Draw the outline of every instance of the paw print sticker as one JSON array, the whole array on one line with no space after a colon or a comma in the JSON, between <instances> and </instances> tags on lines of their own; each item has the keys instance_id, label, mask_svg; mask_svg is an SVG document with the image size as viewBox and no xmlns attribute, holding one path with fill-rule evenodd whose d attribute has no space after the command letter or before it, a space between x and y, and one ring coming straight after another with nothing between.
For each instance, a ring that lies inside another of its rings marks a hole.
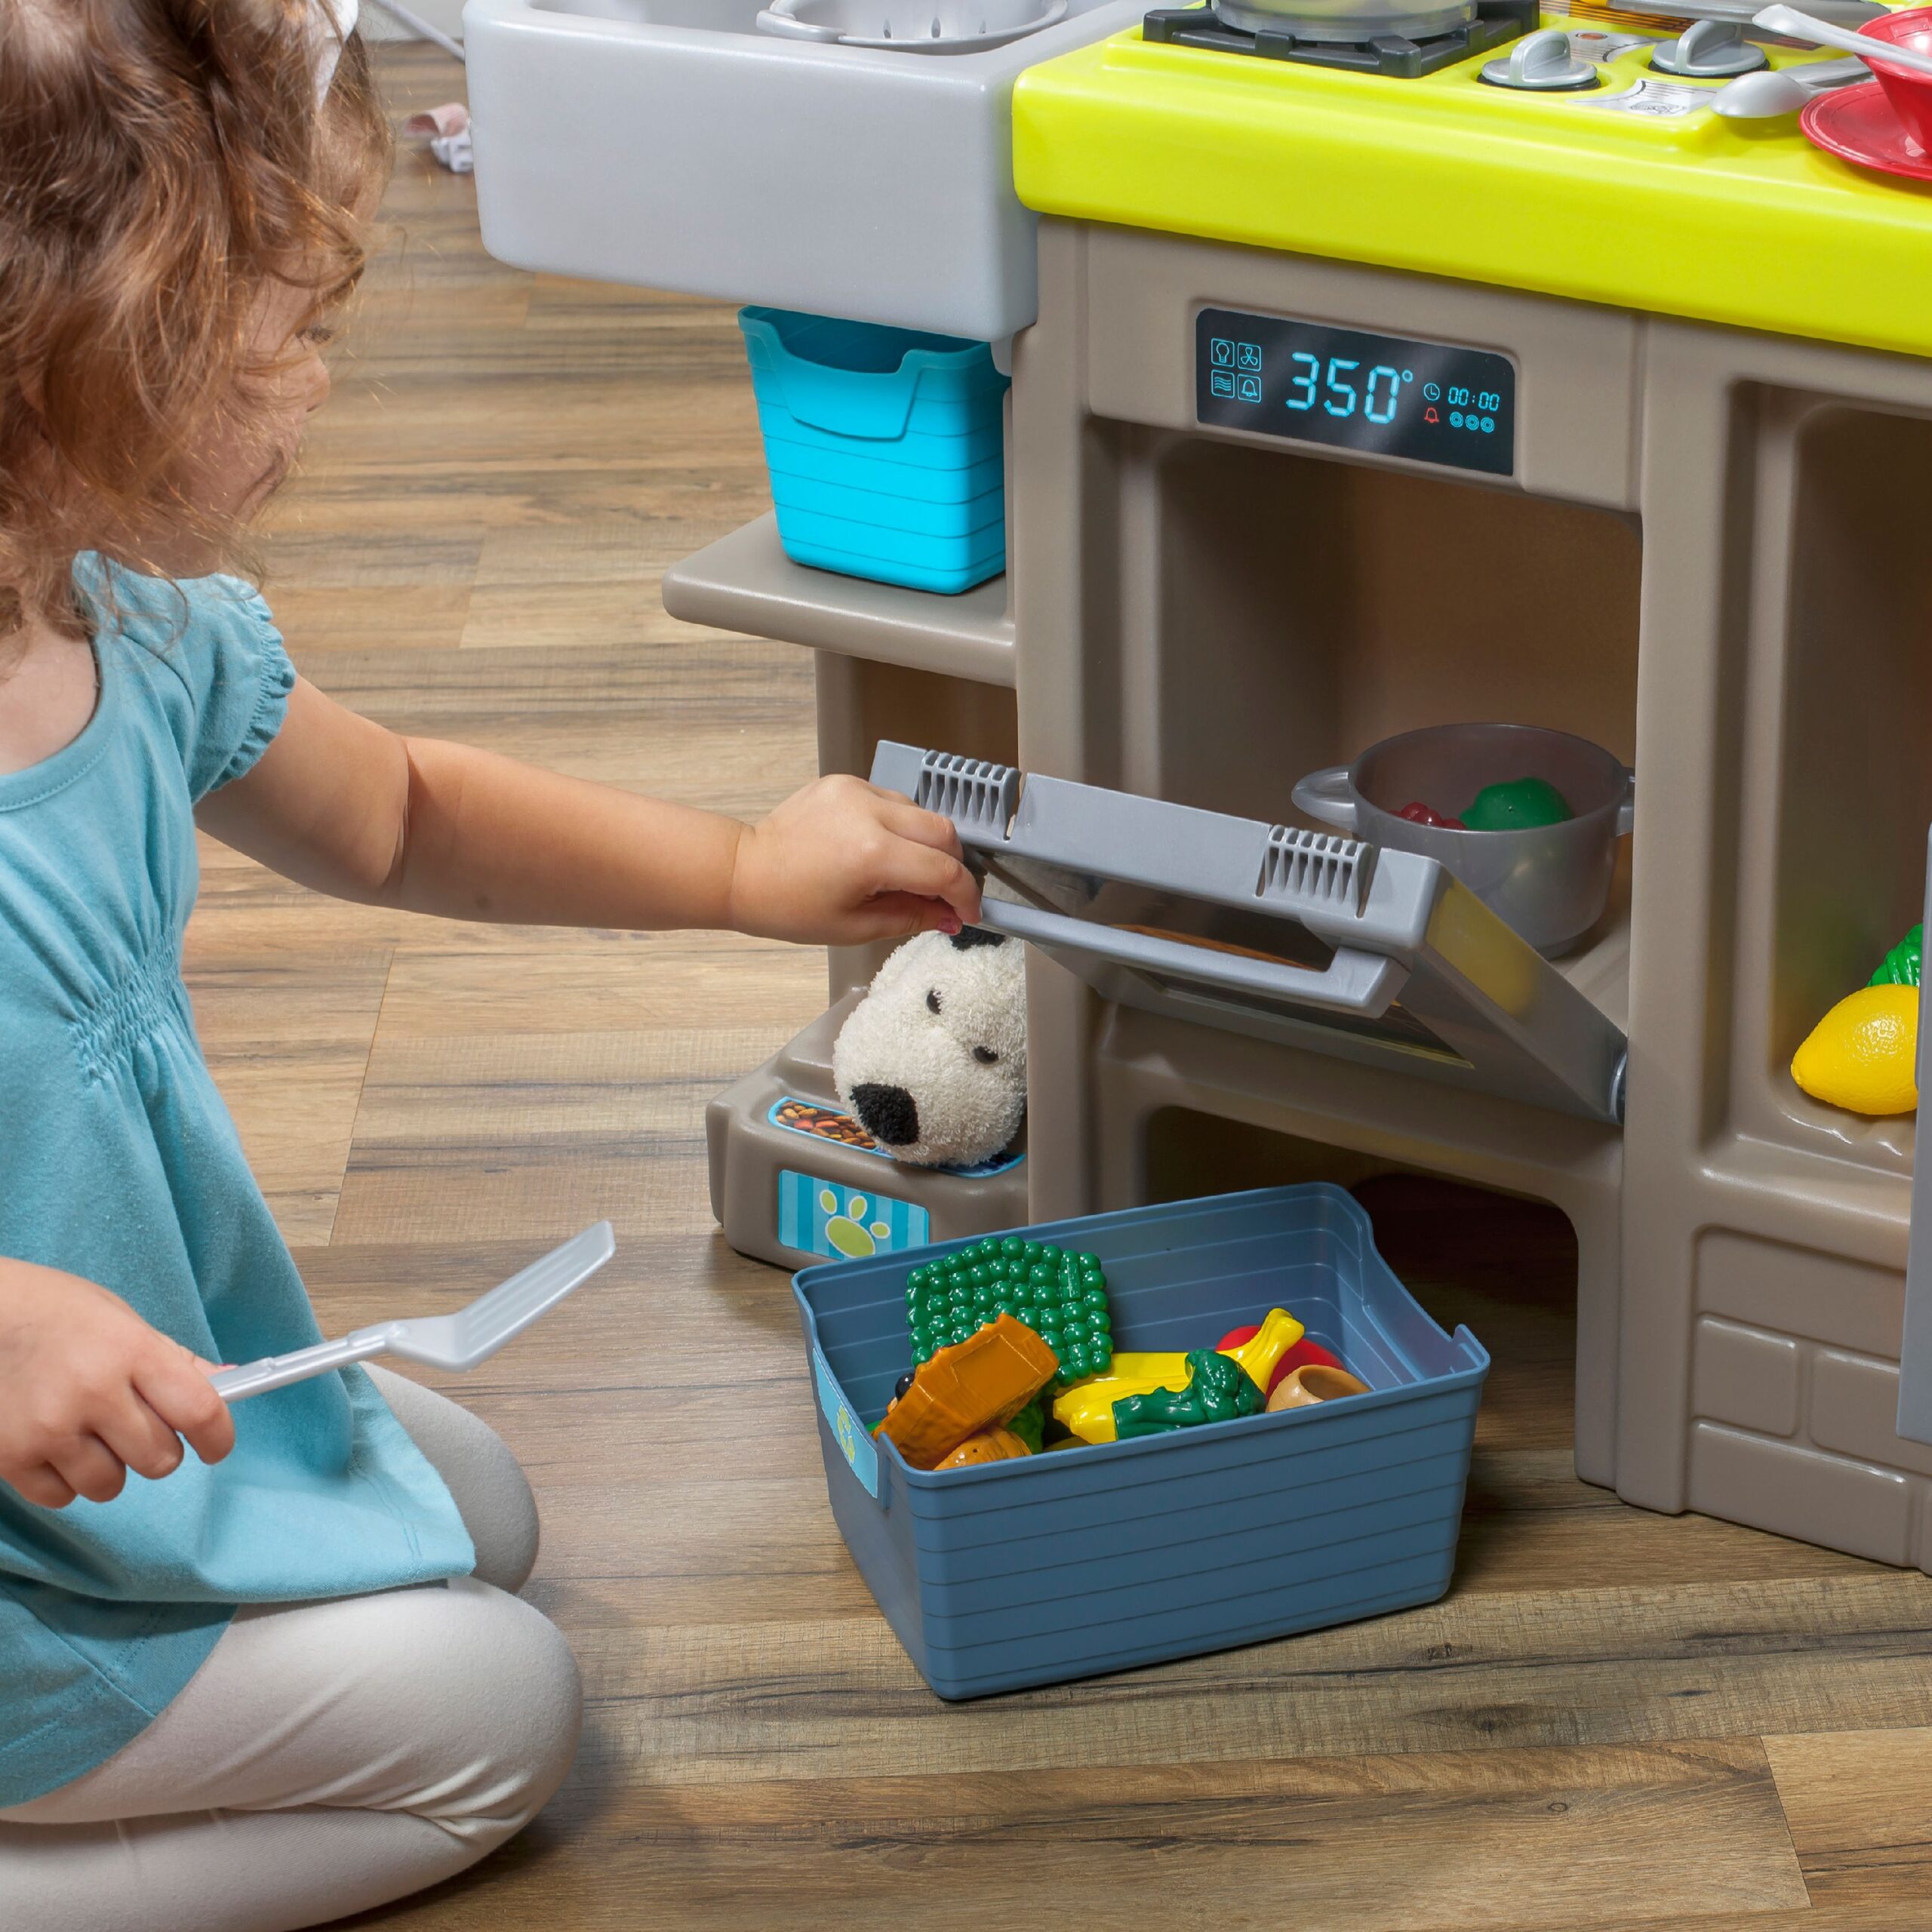
<instances>
[{"instance_id":1,"label":"paw print sticker","mask_svg":"<svg viewBox=\"0 0 1932 1932\"><path fill-rule=\"evenodd\" d=\"M931 1239L930 1218L923 1207L868 1189L854 1189L824 1177L781 1168L777 1177L777 1234L780 1244L801 1256L823 1257L832 1260L861 1261L924 1245ZM858 1164L870 1166L878 1157L865 1152Z\"/></svg>"},{"instance_id":2,"label":"paw print sticker","mask_svg":"<svg viewBox=\"0 0 1932 1932\"><path fill-rule=\"evenodd\" d=\"M878 1251L878 1245L889 1240L891 1229L883 1219L866 1223L871 1205L863 1195L851 1195L841 1214L838 1194L829 1186L820 1192L818 1204L828 1216L825 1232L826 1240L840 1254L854 1260L869 1257Z\"/></svg>"}]
</instances>

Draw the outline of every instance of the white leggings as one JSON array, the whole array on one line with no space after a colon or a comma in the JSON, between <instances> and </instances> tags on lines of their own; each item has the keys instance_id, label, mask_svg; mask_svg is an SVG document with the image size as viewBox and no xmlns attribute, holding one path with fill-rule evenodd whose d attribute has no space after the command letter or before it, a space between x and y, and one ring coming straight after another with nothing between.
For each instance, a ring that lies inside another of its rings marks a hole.
<instances>
[{"instance_id":1,"label":"white leggings","mask_svg":"<svg viewBox=\"0 0 1932 1932\"><path fill-rule=\"evenodd\" d=\"M447 1481L478 1550L474 1577L437 1585L297 1605L244 1607L181 1695L116 1756L58 1790L0 1814L0 1927L46 1932L289 1932L366 1910L449 1878L478 1860L526 1825L561 1783L576 1749L582 1703L578 1675L565 1638L541 1614L515 1597L537 1555L537 1512L519 1467L494 1431L453 1403L399 1377L373 1370L395 1414Z\"/></svg>"}]
</instances>

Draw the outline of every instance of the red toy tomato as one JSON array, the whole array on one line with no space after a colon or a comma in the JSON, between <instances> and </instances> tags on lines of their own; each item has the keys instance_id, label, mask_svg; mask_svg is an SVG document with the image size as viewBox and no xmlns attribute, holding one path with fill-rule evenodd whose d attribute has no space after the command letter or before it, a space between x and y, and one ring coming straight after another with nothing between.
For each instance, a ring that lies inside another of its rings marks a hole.
<instances>
[{"instance_id":1,"label":"red toy tomato","mask_svg":"<svg viewBox=\"0 0 1932 1932\"><path fill-rule=\"evenodd\" d=\"M1299 1367L1312 1364L1340 1368L1346 1367L1337 1356L1305 1336L1284 1351L1272 1374L1267 1393L1271 1393L1288 1374ZM1218 1352L1226 1352L1240 1347L1259 1333L1258 1327L1251 1324L1230 1330L1216 1346Z\"/></svg>"},{"instance_id":2,"label":"red toy tomato","mask_svg":"<svg viewBox=\"0 0 1932 1932\"><path fill-rule=\"evenodd\" d=\"M1461 820L1440 814L1426 804L1419 801L1411 801L1395 815L1404 820L1438 828L1463 829L1468 829Z\"/></svg>"}]
</instances>

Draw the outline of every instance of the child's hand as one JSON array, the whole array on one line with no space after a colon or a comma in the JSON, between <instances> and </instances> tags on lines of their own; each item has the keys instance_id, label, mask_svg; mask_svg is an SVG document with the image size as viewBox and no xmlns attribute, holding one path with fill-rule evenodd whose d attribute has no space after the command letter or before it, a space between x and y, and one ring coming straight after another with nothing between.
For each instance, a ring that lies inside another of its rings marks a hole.
<instances>
[{"instance_id":1,"label":"child's hand","mask_svg":"<svg viewBox=\"0 0 1932 1932\"><path fill-rule=\"evenodd\" d=\"M980 888L964 864L952 822L854 777L819 779L780 805L765 820L742 832L734 860L729 897L731 924L747 933L808 943L848 944L905 937L932 928L954 932L980 917Z\"/></svg>"},{"instance_id":2,"label":"child's hand","mask_svg":"<svg viewBox=\"0 0 1932 1932\"><path fill-rule=\"evenodd\" d=\"M0 1478L32 1503L59 1509L79 1497L106 1503L121 1494L129 1468L148 1478L166 1477L181 1465L183 1436L205 1463L218 1462L232 1447L235 1431L229 1410L208 1377L214 1367L144 1322L119 1298L90 1281L34 1264L0 1259Z\"/></svg>"}]
</instances>

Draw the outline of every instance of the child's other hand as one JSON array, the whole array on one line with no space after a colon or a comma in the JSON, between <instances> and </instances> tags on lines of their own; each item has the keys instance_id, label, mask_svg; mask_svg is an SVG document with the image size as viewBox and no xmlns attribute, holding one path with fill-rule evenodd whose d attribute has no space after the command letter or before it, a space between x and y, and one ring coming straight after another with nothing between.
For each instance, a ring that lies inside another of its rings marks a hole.
<instances>
[{"instance_id":1,"label":"child's other hand","mask_svg":"<svg viewBox=\"0 0 1932 1932\"><path fill-rule=\"evenodd\" d=\"M955 932L980 916L980 888L965 865L952 822L854 777L823 777L797 793L740 837L734 862L730 894L731 924L747 933L806 943L848 944L906 937L931 928Z\"/></svg>"},{"instance_id":2,"label":"child's other hand","mask_svg":"<svg viewBox=\"0 0 1932 1932\"><path fill-rule=\"evenodd\" d=\"M106 1503L122 1493L129 1469L152 1479L169 1475L182 1463L183 1436L205 1463L217 1462L232 1449L235 1434L229 1409L208 1379L213 1367L142 1321L124 1301L93 1282L33 1264L0 1259L0 1479L35 1505L59 1509L79 1497Z\"/></svg>"}]
</instances>

